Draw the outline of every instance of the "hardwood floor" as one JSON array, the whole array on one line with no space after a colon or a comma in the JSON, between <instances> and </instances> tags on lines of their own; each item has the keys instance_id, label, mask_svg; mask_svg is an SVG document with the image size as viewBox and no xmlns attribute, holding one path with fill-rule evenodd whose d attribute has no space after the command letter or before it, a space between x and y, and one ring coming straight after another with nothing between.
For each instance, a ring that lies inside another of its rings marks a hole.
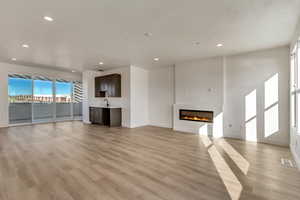
<instances>
[{"instance_id":1,"label":"hardwood floor","mask_svg":"<svg viewBox=\"0 0 300 200\"><path fill-rule=\"evenodd\" d=\"M133 200L137 199L154 200L198 200L205 199L209 200L242 199L256 200L263 199L281 200L300 199L300 172L294 168L286 168L280 165L280 158L292 159L289 149L270 145L249 143L243 141L227 139L219 139L212 141L204 136L175 132L168 129L153 127L145 127L133 129L119 128L109 128L93 125L85 125L80 122L63 122L61 123L14 127L0 129L0 200L94 200L98 199L109 200Z\"/></svg>"}]
</instances>

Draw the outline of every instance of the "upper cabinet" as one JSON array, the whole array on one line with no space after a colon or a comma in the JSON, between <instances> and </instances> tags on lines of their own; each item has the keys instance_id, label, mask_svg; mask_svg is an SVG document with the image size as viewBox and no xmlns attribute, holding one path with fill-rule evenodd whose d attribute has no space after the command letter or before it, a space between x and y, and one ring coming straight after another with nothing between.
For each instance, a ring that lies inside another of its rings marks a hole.
<instances>
[{"instance_id":1,"label":"upper cabinet","mask_svg":"<svg viewBox=\"0 0 300 200\"><path fill-rule=\"evenodd\" d=\"M106 97L104 96L113 97L121 97L121 75L119 74L111 74L109 75L97 77L95 79L95 97Z\"/></svg>"}]
</instances>

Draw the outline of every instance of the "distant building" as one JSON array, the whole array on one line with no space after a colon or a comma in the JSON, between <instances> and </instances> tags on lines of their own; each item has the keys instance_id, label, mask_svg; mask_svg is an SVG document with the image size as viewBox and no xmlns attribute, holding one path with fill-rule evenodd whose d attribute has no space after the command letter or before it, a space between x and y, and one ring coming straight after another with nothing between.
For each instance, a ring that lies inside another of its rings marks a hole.
<instances>
[{"instance_id":1,"label":"distant building","mask_svg":"<svg viewBox=\"0 0 300 200\"><path fill-rule=\"evenodd\" d=\"M14 96L9 96L9 102L12 103L29 103L33 102L38 103L48 103L53 102L53 96L47 95L34 95L36 96L28 95L18 95ZM59 103L68 103L72 101L72 100L71 96L63 95L57 95L55 99L56 102Z\"/></svg>"}]
</instances>

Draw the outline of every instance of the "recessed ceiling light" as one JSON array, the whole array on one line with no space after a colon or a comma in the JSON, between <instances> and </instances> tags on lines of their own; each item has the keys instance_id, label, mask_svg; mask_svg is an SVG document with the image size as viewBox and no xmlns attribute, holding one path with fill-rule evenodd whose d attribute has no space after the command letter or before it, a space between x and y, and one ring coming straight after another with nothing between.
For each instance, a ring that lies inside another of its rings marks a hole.
<instances>
[{"instance_id":1,"label":"recessed ceiling light","mask_svg":"<svg viewBox=\"0 0 300 200\"><path fill-rule=\"evenodd\" d=\"M23 44L22 47L25 48L29 48L29 45L27 44Z\"/></svg>"},{"instance_id":2,"label":"recessed ceiling light","mask_svg":"<svg viewBox=\"0 0 300 200\"><path fill-rule=\"evenodd\" d=\"M99 65L103 65L104 63L103 62L99 62Z\"/></svg>"},{"instance_id":3,"label":"recessed ceiling light","mask_svg":"<svg viewBox=\"0 0 300 200\"><path fill-rule=\"evenodd\" d=\"M154 58L154 61L159 61L159 58Z\"/></svg>"},{"instance_id":4,"label":"recessed ceiling light","mask_svg":"<svg viewBox=\"0 0 300 200\"><path fill-rule=\"evenodd\" d=\"M72 73L75 73L77 71L73 70L72 69Z\"/></svg>"},{"instance_id":5,"label":"recessed ceiling light","mask_svg":"<svg viewBox=\"0 0 300 200\"><path fill-rule=\"evenodd\" d=\"M220 43L215 46L219 47L222 47L224 45Z\"/></svg>"},{"instance_id":6,"label":"recessed ceiling light","mask_svg":"<svg viewBox=\"0 0 300 200\"><path fill-rule=\"evenodd\" d=\"M43 16L44 20L52 22L53 20L54 22L54 19L48 16L44 16L44 18Z\"/></svg>"},{"instance_id":7,"label":"recessed ceiling light","mask_svg":"<svg viewBox=\"0 0 300 200\"><path fill-rule=\"evenodd\" d=\"M149 37L153 36L152 35L152 33L148 32L146 32L145 31L144 36Z\"/></svg>"},{"instance_id":8,"label":"recessed ceiling light","mask_svg":"<svg viewBox=\"0 0 300 200\"><path fill-rule=\"evenodd\" d=\"M18 59L14 58L11 58L12 61L16 61Z\"/></svg>"}]
</instances>

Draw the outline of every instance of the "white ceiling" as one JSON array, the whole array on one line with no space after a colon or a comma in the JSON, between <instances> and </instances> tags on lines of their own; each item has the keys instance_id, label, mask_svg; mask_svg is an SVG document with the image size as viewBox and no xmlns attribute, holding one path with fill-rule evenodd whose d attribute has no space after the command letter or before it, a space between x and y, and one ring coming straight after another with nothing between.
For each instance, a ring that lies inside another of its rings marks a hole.
<instances>
[{"instance_id":1,"label":"white ceiling","mask_svg":"<svg viewBox=\"0 0 300 200\"><path fill-rule=\"evenodd\" d=\"M105 68L123 66L131 64L143 67L168 65L185 60L237 53L285 45L289 43L296 25L300 12L300 0L47 0L3 0L0 6L0 60L7 62L13 57L17 58L19 63L30 65L46 67L52 66L79 70L94 69L98 62L103 60ZM43 21L43 16L49 16L54 18L54 22ZM29 44L31 48L25 49L20 46L24 43ZM149 37L144 36L144 32L149 32L153 35ZM215 46L219 43L225 44L221 49ZM157 62L153 61L154 56L161 59ZM195 45L196 41L200 45Z\"/></svg>"}]
</instances>

